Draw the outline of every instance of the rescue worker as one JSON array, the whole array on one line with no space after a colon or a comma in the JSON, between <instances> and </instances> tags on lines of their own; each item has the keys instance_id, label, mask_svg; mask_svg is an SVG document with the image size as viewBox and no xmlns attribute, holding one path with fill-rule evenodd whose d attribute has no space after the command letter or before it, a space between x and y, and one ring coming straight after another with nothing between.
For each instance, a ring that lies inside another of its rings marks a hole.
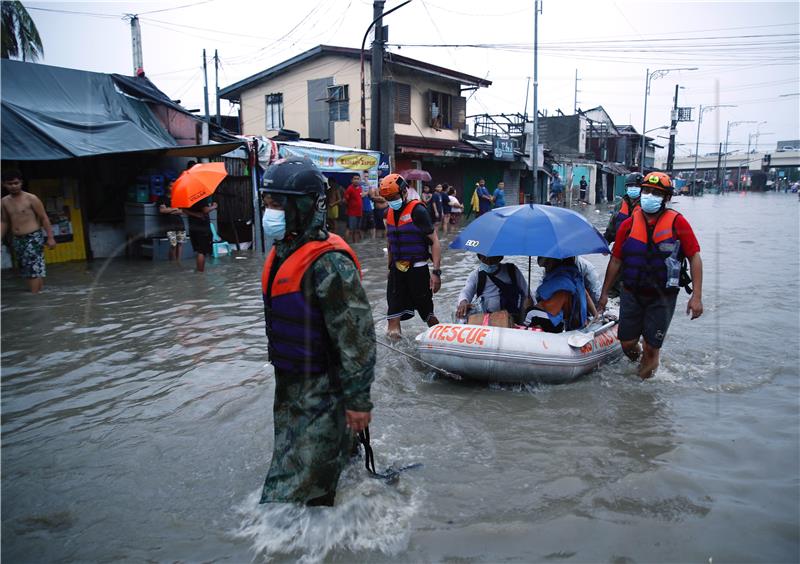
<instances>
[{"instance_id":1,"label":"rescue worker","mask_svg":"<svg viewBox=\"0 0 800 564\"><path fill-rule=\"evenodd\" d=\"M673 185L669 176L660 172L646 174L641 185L640 206L619 227L606 273L598 308L603 311L607 303L609 291L618 274L622 271L623 289L620 299L618 336L624 352L634 361L642 358L637 372L642 380L652 377L658 367L660 351L675 310L677 297L681 284L681 265L684 257L688 258L694 289L688 302L686 312L694 319L702 315L702 264L699 245L690 225L682 215L666 206L673 193ZM640 336L644 339L643 350L639 345Z\"/></svg>"},{"instance_id":2,"label":"rescue worker","mask_svg":"<svg viewBox=\"0 0 800 564\"><path fill-rule=\"evenodd\" d=\"M386 217L389 274L387 287L388 319L387 333L391 337L399 337L401 333L400 321L413 318L415 310L429 327L440 323L434 314L432 295L441 288L441 249L437 234L425 205L419 200L408 200L408 184L399 174L389 174L380 181L380 195L386 199L389 206ZM433 264L433 270L429 272L428 265L429 258Z\"/></svg>"},{"instance_id":3,"label":"rescue worker","mask_svg":"<svg viewBox=\"0 0 800 564\"><path fill-rule=\"evenodd\" d=\"M469 312L470 303L476 298L480 299L480 313L491 313L503 310L508 311L517 322L521 322L523 313L533 304L524 276L513 263L502 263L503 256L488 257L481 254L477 254L480 263L479 268L471 273L459 295L456 316L460 318L465 318Z\"/></svg>"},{"instance_id":4,"label":"rescue worker","mask_svg":"<svg viewBox=\"0 0 800 564\"><path fill-rule=\"evenodd\" d=\"M641 187L643 176L640 172L634 172L627 175L625 182L626 193L615 207L612 213L605 231L604 236L609 243L613 243L620 225L626 219L631 215L633 210L639 206Z\"/></svg>"},{"instance_id":5,"label":"rescue worker","mask_svg":"<svg viewBox=\"0 0 800 564\"><path fill-rule=\"evenodd\" d=\"M293 158L274 165L267 170L263 181L266 205L263 221L266 236L277 240L266 260L262 274L262 289L270 361L275 370L274 429L274 448L270 467L262 491L261 502L296 502L311 506L330 506L334 504L338 479L349 458L355 443L355 434L366 428L371 418L370 387L374 377L375 337L371 308L360 280L360 265L355 254L342 238L326 230L326 180L309 159Z\"/></svg>"},{"instance_id":6,"label":"rescue worker","mask_svg":"<svg viewBox=\"0 0 800 564\"><path fill-rule=\"evenodd\" d=\"M527 313L525 324L530 327L537 327L546 332L559 332L580 329L588 323L589 315L596 316L597 312L588 291L585 286L583 277L575 262L575 256L561 259L539 256L536 263L545 269L545 275L536 290L536 305Z\"/></svg>"}]
</instances>

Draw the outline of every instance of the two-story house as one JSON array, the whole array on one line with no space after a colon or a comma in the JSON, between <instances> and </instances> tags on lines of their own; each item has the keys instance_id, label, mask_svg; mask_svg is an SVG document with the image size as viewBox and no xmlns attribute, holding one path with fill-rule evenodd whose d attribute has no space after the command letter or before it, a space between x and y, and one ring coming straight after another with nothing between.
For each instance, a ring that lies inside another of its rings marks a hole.
<instances>
[{"instance_id":1,"label":"two-story house","mask_svg":"<svg viewBox=\"0 0 800 564\"><path fill-rule=\"evenodd\" d=\"M276 136L281 129L299 132L300 137L352 148L361 148L361 53L359 49L321 45L220 90L220 97L239 104L241 132L247 135ZM487 157L480 150L462 141L461 134L466 126L466 93L491 85L491 81L393 53L386 53L383 75L391 84L389 104L391 108L394 152L390 156L393 170L422 168L430 172L436 182L448 182L460 187L466 182L464 168L470 168L470 159L464 159L464 166L454 166L460 157ZM364 51L366 139L370 140L371 104L370 51Z\"/></svg>"}]
</instances>

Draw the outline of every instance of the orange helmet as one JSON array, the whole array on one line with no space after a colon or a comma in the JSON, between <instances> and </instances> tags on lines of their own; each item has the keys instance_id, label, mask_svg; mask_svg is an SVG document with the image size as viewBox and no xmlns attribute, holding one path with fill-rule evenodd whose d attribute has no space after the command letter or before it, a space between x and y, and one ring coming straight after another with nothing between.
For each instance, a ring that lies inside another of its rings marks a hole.
<instances>
[{"instance_id":1,"label":"orange helmet","mask_svg":"<svg viewBox=\"0 0 800 564\"><path fill-rule=\"evenodd\" d=\"M672 196L673 192L673 185L671 179L667 174L660 172L652 172L644 175L641 185L642 188L657 188L663 190Z\"/></svg>"},{"instance_id":2,"label":"orange helmet","mask_svg":"<svg viewBox=\"0 0 800 564\"><path fill-rule=\"evenodd\" d=\"M396 194L402 194L403 189L407 189L408 185L401 175L393 173L386 176L380 181L380 195L383 197L388 199Z\"/></svg>"}]
</instances>

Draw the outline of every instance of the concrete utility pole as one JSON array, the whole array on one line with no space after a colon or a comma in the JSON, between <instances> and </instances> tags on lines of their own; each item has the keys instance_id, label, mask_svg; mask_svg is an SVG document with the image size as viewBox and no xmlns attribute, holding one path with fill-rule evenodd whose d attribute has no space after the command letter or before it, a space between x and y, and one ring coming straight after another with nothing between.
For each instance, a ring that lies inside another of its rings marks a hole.
<instances>
[{"instance_id":1,"label":"concrete utility pole","mask_svg":"<svg viewBox=\"0 0 800 564\"><path fill-rule=\"evenodd\" d=\"M533 182L529 196L529 201L543 203L546 201L546 187L542 190L539 189L538 182L538 146L539 142L538 133L538 16L540 9L540 0L534 0L534 64L533 87L533 128L532 135L531 154Z\"/></svg>"},{"instance_id":2,"label":"concrete utility pole","mask_svg":"<svg viewBox=\"0 0 800 564\"><path fill-rule=\"evenodd\" d=\"M720 192L723 192L720 185L720 171L722 155L722 148L724 144L720 143L719 147L717 168L715 184L716 184Z\"/></svg>"},{"instance_id":3,"label":"concrete utility pole","mask_svg":"<svg viewBox=\"0 0 800 564\"><path fill-rule=\"evenodd\" d=\"M370 150L379 150L381 143L381 134L383 126L381 119L381 109L382 105L381 94L381 85L383 81L383 43L382 38L383 32L382 19L385 0L373 0L373 17L375 22L371 61L371 88L370 93L371 97L370 126Z\"/></svg>"},{"instance_id":4,"label":"concrete utility pole","mask_svg":"<svg viewBox=\"0 0 800 564\"><path fill-rule=\"evenodd\" d=\"M140 29L139 20L137 15L131 15L130 18L132 44L133 62L133 73L136 77L140 71L143 71L143 61L141 35Z\"/></svg>"},{"instance_id":5,"label":"concrete utility pole","mask_svg":"<svg viewBox=\"0 0 800 564\"><path fill-rule=\"evenodd\" d=\"M215 48L214 60L215 66L215 89L216 111L216 117L215 121L218 126L221 126L220 97L219 99L219 83L218 79L219 75L219 61L218 52Z\"/></svg>"},{"instance_id":6,"label":"concrete utility pole","mask_svg":"<svg viewBox=\"0 0 800 564\"><path fill-rule=\"evenodd\" d=\"M580 91L578 88L578 81L580 80L578 77L578 69L576 69L575 71L575 75L574 98L574 106L573 113L577 115L578 101L578 94Z\"/></svg>"},{"instance_id":7,"label":"concrete utility pole","mask_svg":"<svg viewBox=\"0 0 800 564\"><path fill-rule=\"evenodd\" d=\"M671 118L670 133L667 161L667 173L672 177L675 149L675 145L676 129L678 121L678 103L679 85L676 83L675 88L674 105Z\"/></svg>"},{"instance_id":8,"label":"concrete utility pole","mask_svg":"<svg viewBox=\"0 0 800 564\"><path fill-rule=\"evenodd\" d=\"M206 51L207 50L203 49L203 64L204 86L204 101L205 121L209 123L210 117L209 111L208 94L208 87L207 66L207 62Z\"/></svg>"},{"instance_id":9,"label":"concrete utility pole","mask_svg":"<svg viewBox=\"0 0 800 564\"><path fill-rule=\"evenodd\" d=\"M209 140L209 130L210 118L209 114L208 91L207 63L206 52L207 50L203 49L203 64L204 86L204 106L205 114L204 121L202 125L202 144L207 144Z\"/></svg>"}]
</instances>

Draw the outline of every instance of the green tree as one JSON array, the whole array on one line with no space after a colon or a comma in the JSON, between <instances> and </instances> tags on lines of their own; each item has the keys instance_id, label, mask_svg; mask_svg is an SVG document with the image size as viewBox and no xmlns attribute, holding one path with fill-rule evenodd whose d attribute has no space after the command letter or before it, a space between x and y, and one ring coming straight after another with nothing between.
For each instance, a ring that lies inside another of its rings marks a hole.
<instances>
[{"instance_id":1,"label":"green tree","mask_svg":"<svg viewBox=\"0 0 800 564\"><path fill-rule=\"evenodd\" d=\"M41 38L33 20L21 2L16 0L3 0L1 9L2 27L0 31L1 48L0 57L5 58L16 58L20 57L23 61L27 60L34 61L40 58L43 54L43 50Z\"/></svg>"}]
</instances>

